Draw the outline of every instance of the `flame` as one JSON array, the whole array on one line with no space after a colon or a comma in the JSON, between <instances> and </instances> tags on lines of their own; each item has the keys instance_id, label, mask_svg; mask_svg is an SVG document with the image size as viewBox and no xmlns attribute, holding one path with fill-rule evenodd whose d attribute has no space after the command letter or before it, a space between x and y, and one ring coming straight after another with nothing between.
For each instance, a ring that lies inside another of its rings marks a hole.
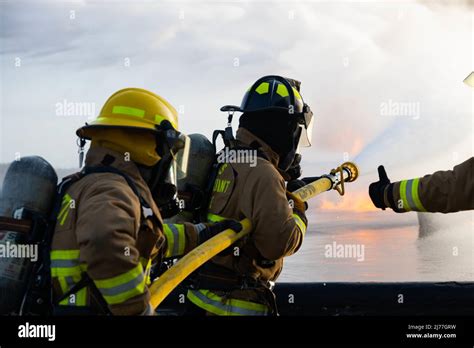
<instances>
[{"instance_id":1,"label":"flame","mask_svg":"<svg viewBox=\"0 0 474 348\"><path fill-rule=\"evenodd\" d=\"M379 211L373 204L369 197L366 193L358 192L360 193L351 192L351 194L340 198L337 202L324 198L319 202L318 210L334 211L355 212L362 212Z\"/></svg>"},{"instance_id":2,"label":"flame","mask_svg":"<svg viewBox=\"0 0 474 348\"><path fill-rule=\"evenodd\" d=\"M364 146L364 142L361 137L357 136L355 136L350 150L350 153L352 156L353 157L359 154L362 150Z\"/></svg>"}]
</instances>

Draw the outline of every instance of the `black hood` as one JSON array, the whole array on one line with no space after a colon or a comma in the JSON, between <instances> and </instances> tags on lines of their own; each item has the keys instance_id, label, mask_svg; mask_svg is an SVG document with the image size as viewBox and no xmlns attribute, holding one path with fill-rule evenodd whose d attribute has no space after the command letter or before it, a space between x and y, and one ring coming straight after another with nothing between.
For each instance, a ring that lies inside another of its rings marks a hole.
<instances>
[{"instance_id":1,"label":"black hood","mask_svg":"<svg viewBox=\"0 0 474 348\"><path fill-rule=\"evenodd\" d=\"M271 147L280 157L279 166L283 171L287 170L293 161L297 146L300 134L301 133L296 121L292 118L290 118L287 111L278 111L272 110L268 111L247 112L242 114L239 121L239 126L246 129L261 139Z\"/></svg>"}]
</instances>

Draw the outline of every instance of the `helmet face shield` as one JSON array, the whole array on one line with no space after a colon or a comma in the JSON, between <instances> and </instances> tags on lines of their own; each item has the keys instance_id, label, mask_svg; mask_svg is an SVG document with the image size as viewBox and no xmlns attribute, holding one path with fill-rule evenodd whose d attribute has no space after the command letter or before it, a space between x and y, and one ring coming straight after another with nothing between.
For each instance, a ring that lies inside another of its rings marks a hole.
<instances>
[{"instance_id":1,"label":"helmet face shield","mask_svg":"<svg viewBox=\"0 0 474 348\"><path fill-rule=\"evenodd\" d=\"M185 178L187 174L187 170L189 159L190 142L190 138L184 134L180 132L179 139L179 147L172 151L175 160L176 170L176 175L177 179L181 179Z\"/></svg>"},{"instance_id":2,"label":"helmet face shield","mask_svg":"<svg viewBox=\"0 0 474 348\"><path fill-rule=\"evenodd\" d=\"M178 202L177 192L178 194L177 183L177 171L175 163L172 159L166 163L161 163L164 168L167 164L168 166L167 170L163 168L165 171L161 177L160 181L156 183L152 190L153 198L158 207L163 218L168 218L178 213L179 211ZM169 160L173 157L168 156Z\"/></svg>"},{"instance_id":3,"label":"helmet face shield","mask_svg":"<svg viewBox=\"0 0 474 348\"><path fill-rule=\"evenodd\" d=\"M171 186L175 188L177 187L177 167L174 161L173 160L170 164L169 169L167 173L164 178L163 182L166 186L167 185ZM173 197L177 192L176 189L174 189Z\"/></svg>"},{"instance_id":4,"label":"helmet face shield","mask_svg":"<svg viewBox=\"0 0 474 348\"><path fill-rule=\"evenodd\" d=\"M299 125L302 129L301 135L299 140L298 147L310 147L311 145L312 139L312 135L314 120L313 114L309 107L310 106L305 105L304 107L304 111L300 122Z\"/></svg>"},{"instance_id":5,"label":"helmet face shield","mask_svg":"<svg viewBox=\"0 0 474 348\"><path fill-rule=\"evenodd\" d=\"M178 179L182 179L186 176L188 163L190 143L190 138L184 134L174 129L170 124L164 123L161 127L157 127L156 144L156 152L160 155L161 159L153 170L152 177L152 181L149 186L152 191L153 197L159 208L164 218L171 217L179 212L177 200L178 184Z\"/></svg>"},{"instance_id":6,"label":"helmet face shield","mask_svg":"<svg viewBox=\"0 0 474 348\"><path fill-rule=\"evenodd\" d=\"M186 177L189 156L190 138L184 134L174 129L169 123L165 123L162 129L158 128L157 143L157 152L161 157L165 157L169 156L170 161L170 165L174 165L176 173L176 178L179 179Z\"/></svg>"}]
</instances>

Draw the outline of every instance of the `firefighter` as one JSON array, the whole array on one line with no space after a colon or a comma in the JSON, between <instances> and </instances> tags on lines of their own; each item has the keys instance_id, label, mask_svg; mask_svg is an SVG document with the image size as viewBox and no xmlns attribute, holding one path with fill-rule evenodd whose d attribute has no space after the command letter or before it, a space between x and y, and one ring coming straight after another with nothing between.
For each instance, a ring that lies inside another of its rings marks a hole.
<instances>
[{"instance_id":1,"label":"firefighter","mask_svg":"<svg viewBox=\"0 0 474 348\"><path fill-rule=\"evenodd\" d=\"M384 210L388 207L399 213L408 211L431 212L449 213L466 210L474 210L474 157L471 158L453 168L453 170L442 171L438 171L420 178L416 178L393 183L390 182L383 166L378 166L379 180L369 185L369 194L372 201L376 207ZM464 80L465 84L474 88L474 72L471 72Z\"/></svg>"},{"instance_id":2,"label":"firefighter","mask_svg":"<svg viewBox=\"0 0 474 348\"><path fill-rule=\"evenodd\" d=\"M114 93L105 103L97 119L77 130L82 147L87 139L92 141L85 160L85 166L81 171L64 180L62 185L67 185L57 217L50 256L54 298L56 314L82 314L146 315L155 313L149 304L149 273L152 265L159 265L162 259L181 256L198 244L198 230L191 224L177 224L163 225L162 216L170 216L176 213L176 178L185 175L189 139L178 131L178 119L176 109L162 97L143 89L127 88ZM218 226L200 228L203 235L210 237L229 226L224 223Z\"/></svg>"},{"instance_id":3,"label":"firefighter","mask_svg":"<svg viewBox=\"0 0 474 348\"><path fill-rule=\"evenodd\" d=\"M453 168L454 170L440 171L417 178L391 183L387 176L383 166L379 166L378 170L379 174L379 181L372 183L369 187L369 194L372 201L376 207L384 210L390 208L399 213L408 211L431 212L449 213L474 209L474 157L471 158Z\"/></svg>"},{"instance_id":4,"label":"firefighter","mask_svg":"<svg viewBox=\"0 0 474 348\"><path fill-rule=\"evenodd\" d=\"M284 257L291 255L300 248L307 228L306 208L305 203L286 190L285 180L289 177L286 171L294 164L297 150L300 145L309 146L310 135L313 117L310 108L304 103L299 91L299 82L278 76L265 76L256 81L245 94L241 106L225 106L220 110L232 113L236 111L242 112L235 140L229 150L248 151L250 157L254 154L256 158L256 164L228 161L219 165L207 215L208 221L220 221L224 219L240 220L249 217L253 228L252 233L206 263L193 277L187 297L192 304L189 309L189 314L194 315L210 314L217 315L270 315L276 313L275 299L272 290L272 284L278 277L282 270Z\"/></svg>"}]
</instances>

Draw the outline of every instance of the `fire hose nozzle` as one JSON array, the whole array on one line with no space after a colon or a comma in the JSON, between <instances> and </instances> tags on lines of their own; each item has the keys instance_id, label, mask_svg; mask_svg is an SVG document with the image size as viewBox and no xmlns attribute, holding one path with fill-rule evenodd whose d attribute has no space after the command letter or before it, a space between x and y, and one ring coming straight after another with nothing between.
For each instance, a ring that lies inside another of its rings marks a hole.
<instances>
[{"instance_id":1,"label":"fire hose nozzle","mask_svg":"<svg viewBox=\"0 0 474 348\"><path fill-rule=\"evenodd\" d=\"M344 179L344 181L348 182L352 182L356 180L358 178L359 174L359 170L356 164L352 162L346 162L342 164L341 167L350 173L347 178Z\"/></svg>"}]
</instances>

